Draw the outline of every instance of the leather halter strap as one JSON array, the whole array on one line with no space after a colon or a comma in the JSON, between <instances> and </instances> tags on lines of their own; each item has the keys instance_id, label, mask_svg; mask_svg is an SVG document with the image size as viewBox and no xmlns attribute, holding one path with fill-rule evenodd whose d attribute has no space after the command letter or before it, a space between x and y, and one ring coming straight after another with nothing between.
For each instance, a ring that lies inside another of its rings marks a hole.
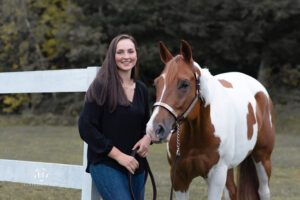
<instances>
[{"instance_id":1,"label":"leather halter strap","mask_svg":"<svg viewBox=\"0 0 300 200\"><path fill-rule=\"evenodd\" d=\"M164 108L170 112L174 117L176 122L180 122L185 119L190 112L193 108L195 104L200 96L200 82L199 77L196 71L195 66L194 67L194 73L196 80L196 94L192 102L185 111L180 115L170 106L166 103L162 102L155 102L153 106L154 107L159 106Z\"/></svg>"},{"instance_id":2,"label":"leather halter strap","mask_svg":"<svg viewBox=\"0 0 300 200\"><path fill-rule=\"evenodd\" d=\"M165 103L161 102L155 102L153 106L156 107L156 106L160 106L168 110L175 118L176 120L178 118L178 114L176 112L172 107Z\"/></svg>"}]
</instances>

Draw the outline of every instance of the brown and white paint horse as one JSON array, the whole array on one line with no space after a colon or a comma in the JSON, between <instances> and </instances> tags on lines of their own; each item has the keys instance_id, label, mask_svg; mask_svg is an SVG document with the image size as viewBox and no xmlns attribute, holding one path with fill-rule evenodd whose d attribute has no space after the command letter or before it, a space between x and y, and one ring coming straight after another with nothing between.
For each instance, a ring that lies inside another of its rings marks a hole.
<instances>
[{"instance_id":1,"label":"brown and white paint horse","mask_svg":"<svg viewBox=\"0 0 300 200\"><path fill-rule=\"evenodd\" d=\"M156 103L151 117L147 125L147 132L154 141L162 142L167 141L168 159L171 166L171 176L177 147L177 134L169 135L176 122L177 115L189 110L189 114L182 121L180 128L180 157L175 175L174 188L177 200L185 200L189 198L189 185L195 177L202 176L206 180L208 187L208 200L220 200L224 191L225 199L255 199L266 200L270 199L269 181L271 174L271 155L274 144L274 119L272 102L266 90L259 82L247 75L235 72L221 74L214 76L206 69L201 68L197 63L193 61L191 47L187 42L181 41L180 55L173 57L166 47L161 42L159 46L161 59L165 65L163 72L155 79L154 84L156 88ZM233 168L239 165L238 176L238 185L235 186ZM188 106L194 102L192 108ZM197 78L199 87L197 87Z\"/></svg>"}]
</instances>

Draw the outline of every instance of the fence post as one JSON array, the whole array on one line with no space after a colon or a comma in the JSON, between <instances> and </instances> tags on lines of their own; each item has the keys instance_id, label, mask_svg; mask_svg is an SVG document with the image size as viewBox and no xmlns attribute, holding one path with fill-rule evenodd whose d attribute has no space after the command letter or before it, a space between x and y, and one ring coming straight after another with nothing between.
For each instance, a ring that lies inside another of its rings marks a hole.
<instances>
[{"instance_id":1,"label":"fence post","mask_svg":"<svg viewBox=\"0 0 300 200\"><path fill-rule=\"evenodd\" d=\"M99 200L100 198L100 196L91 178L90 174L86 173L84 168L83 175L82 192L82 196L81 200ZM87 145L84 141L83 162L83 167L87 166Z\"/></svg>"},{"instance_id":2,"label":"fence post","mask_svg":"<svg viewBox=\"0 0 300 200\"><path fill-rule=\"evenodd\" d=\"M83 164L84 168L83 175L83 180L84 180L82 184L82 196L81 200L99 200L100 198L100 196L91 178L90 174L89 174L85 172L85 168L87 165L87 145L84 141L83 160ZM87 67L87 89L88 87L94 79L100 67Z\"/></svg>"}]
</instances>

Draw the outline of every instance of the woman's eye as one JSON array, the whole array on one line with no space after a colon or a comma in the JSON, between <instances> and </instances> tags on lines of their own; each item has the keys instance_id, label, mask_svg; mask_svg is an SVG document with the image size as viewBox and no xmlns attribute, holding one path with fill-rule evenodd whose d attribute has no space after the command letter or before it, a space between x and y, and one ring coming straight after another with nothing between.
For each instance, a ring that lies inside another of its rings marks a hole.
<instances>
[{"instance_id":1,"label":"woman's eye","mask_svg":"<svg viewBox=\"0 0 300 200\"><path fill-rule=\"evenodd\" d=\"M129 50L128 53L130 54L134 53L134 50Z\"/></svg>"},{"instance_id":2,"label":"woman's eye","mask_svg":"<svg viewBox=\"0 0 300 200\"><path fill-rule=\"evenodd\" d=\"M184 89L188 87L189 87L189 82L186 80L182 80L184 81L180 81L178 89L179 88L180 89Z\"/></svg>"}]
</instances>

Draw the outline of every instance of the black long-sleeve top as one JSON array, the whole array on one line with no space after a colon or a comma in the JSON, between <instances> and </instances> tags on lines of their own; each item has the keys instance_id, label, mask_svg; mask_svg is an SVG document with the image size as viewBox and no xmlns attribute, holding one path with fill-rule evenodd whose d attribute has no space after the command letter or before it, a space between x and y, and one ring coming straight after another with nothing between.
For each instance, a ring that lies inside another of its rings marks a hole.
<instances>
[{"instance_id":1,"label":"black long-sleeve top","mask_svg":"<svg viewBox=\"0 0 300 200\"><path fill-rule=\"evenodd\" d=\"M89 166L91 163L95 164L102 163L114 168L127 174L126 168L122 166L115 160L109 157L108 154L114 146L124 153L130 155L133 147L145 134L146 124L149 119L149 114L148 91L146 85L140 81L136 81L136 87L135 87L133 100L131 106L127 107L118 105L114 112L110 113L106 103L101 106L94 102L85 102L83 110L80 116L78 125L81 138L88 144L88 151L87 155L88 161L88 165L85 171L89 172ZM145 166L142 158L138 156L135 157L139 163L139 167L134 173L139 173L143 171Z\"/></svg>"}]
</instances>

